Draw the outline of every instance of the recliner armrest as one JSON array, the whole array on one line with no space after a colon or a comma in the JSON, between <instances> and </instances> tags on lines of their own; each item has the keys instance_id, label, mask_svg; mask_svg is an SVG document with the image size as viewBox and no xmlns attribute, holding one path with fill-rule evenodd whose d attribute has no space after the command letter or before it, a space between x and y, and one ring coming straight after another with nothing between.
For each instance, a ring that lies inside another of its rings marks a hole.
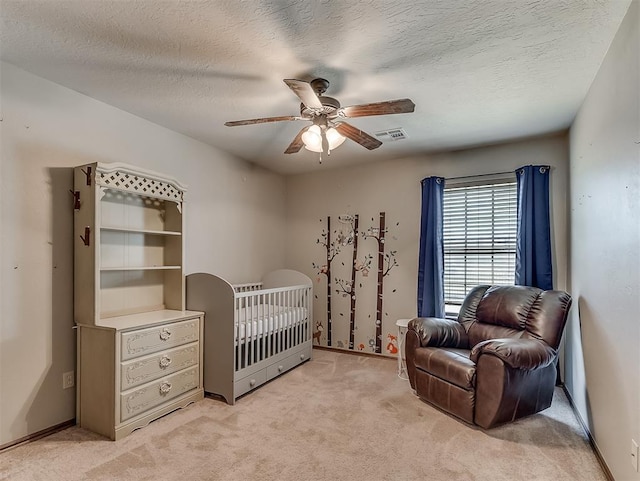
<instances>
[{"instance_id":1,"label":"recliner armrest","mask_svg":"<svg viewBox=\"0 0 640 481\"><path fill-rule=\"evenodd\" d=\"M445 347L464 348L468 349L469 345L467 333L464 328L458 321L441 318L428 317L424 318L415 318L410 321L408 325L408 329L415 331L419 338L421 347Z\"/></svg>"},{"instance_id":2,"label":"recliner armrest","mask_svg":"<svg viewBox=\"0 0 640 481\"><path fill-rule=\"evenodd\" d=\"M502 339L495 339L483 341L475 345L472 349L470 355L470 359L477 364L479 357L483 354L490 354L499 358L508 365L513 368L531 370L547 366L555 360L557 352L552 348L542 341L531 339L525 339L506 338Z\"/></svg>"}]
</instances>

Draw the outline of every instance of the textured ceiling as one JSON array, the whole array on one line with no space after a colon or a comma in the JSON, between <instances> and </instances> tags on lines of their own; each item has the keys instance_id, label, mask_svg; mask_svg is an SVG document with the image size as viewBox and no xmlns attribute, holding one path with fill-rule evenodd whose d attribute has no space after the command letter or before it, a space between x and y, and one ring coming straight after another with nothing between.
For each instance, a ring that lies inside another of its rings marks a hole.
<instances>
[{"instance_id":1,"label":"textured ceiling","mask_svg":"<svg viewBox=\"0 0 640 481\"><path fill-rule=\"evenodd\" d=\"M562 130L570 125L630 4L630 0L481 0L397 0L276 0L158 1L87 0L1 1L1 59L40 76L278 172L289 173L496 142ZM348 140L319 166L317 154L305 150L286 156L282 153L305 122L298 121L225 128L224 121L261 117L299 114L299 101L281 80L287 78L310 79L321 76L332 82L326 94L338 98L343 106L409 97L416 103L415 113L353 119L350 123L369 133L400 127L407 131L407 140L388 142L371 152Z\"/></svg>"}]
</instances>

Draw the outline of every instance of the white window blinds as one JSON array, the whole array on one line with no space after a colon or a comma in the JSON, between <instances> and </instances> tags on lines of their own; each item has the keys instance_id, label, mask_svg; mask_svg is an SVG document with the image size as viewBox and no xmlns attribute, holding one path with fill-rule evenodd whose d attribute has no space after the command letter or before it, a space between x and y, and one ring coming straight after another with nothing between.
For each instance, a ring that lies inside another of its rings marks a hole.
<instances>
[{"instance_id":1,"label":"white window blinds","mask_svg":"<svg viewBox=\"0 0 640 481\"><path fill-rule=\"evenodd\" d=\"M481 284L491 284L514 285L516 243L517 215L517 193L515 181L469 186L455 186L445 188L443 209L444 259L444 291L446 304L460 305L471 288Z\"/></svg>"}]
</instances>

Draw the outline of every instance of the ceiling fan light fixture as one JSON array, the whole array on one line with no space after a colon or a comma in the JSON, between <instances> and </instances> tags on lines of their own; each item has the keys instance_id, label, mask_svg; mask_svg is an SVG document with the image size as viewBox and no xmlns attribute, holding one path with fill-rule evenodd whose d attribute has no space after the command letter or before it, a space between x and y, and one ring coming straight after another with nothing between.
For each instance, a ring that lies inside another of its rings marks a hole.
<instances>
[{"instance_id":1,"label":"ceiling fan light fixture","mask_svg":"<svg viewBox=\"0 0 640 481\"><path fill-rule=\"evenodd\" d=\"M320 127L316 125L310 125L302 135L301 139L304 144L304 147L308 150L316 152L322 152L322 143Z\"/></svg>"},{"instance_id":2,"label":"ceiling fan light fixture","mask_svg":"<svg viewBox=\"0 0 640 481\"><path fill-rule=\"evenodd\" d=\"M328 141L330 150L334 149L341 145L346 139L343 135L339 133L336 129L331 127L332 128L327 129L326 133L327 141Z\"/></svg>"},{"instance_id":3,"label":"ceiling fan light fixture","mask_svg":"<svg viewBox=\"0 0 640 481\"><path fill-rule=\"evenodd\" d=\"M312 125L306 129L301 138L305 148L310 151L322 153L323 150L322 145L322 141L321 128L317 125ZM346 138L339 133L335 128L328 128L326 131L326 136L328 144L329 150L333 150L342 144Z\"/></svg>"}]
</instances>

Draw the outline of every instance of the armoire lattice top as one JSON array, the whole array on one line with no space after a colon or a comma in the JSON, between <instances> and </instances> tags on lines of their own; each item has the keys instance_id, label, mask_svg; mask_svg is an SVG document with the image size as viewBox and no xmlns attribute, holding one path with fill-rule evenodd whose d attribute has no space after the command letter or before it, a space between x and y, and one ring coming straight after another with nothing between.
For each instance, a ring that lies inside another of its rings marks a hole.
<instances>
[{"instance_id":1,"label":"armoire lattice top","mask_svg":"<svg viewBox=\"0 0 640 481\"><path fill-rule=\"evenodd\" d=\"M158 179L150 178L140 174L125 171L119 170L105 171L98 170L96 173L96 183L102 186L147 196L154 197L177 202L183 202L183 191L170 182Z\"/></svg>"}]
</instances>

